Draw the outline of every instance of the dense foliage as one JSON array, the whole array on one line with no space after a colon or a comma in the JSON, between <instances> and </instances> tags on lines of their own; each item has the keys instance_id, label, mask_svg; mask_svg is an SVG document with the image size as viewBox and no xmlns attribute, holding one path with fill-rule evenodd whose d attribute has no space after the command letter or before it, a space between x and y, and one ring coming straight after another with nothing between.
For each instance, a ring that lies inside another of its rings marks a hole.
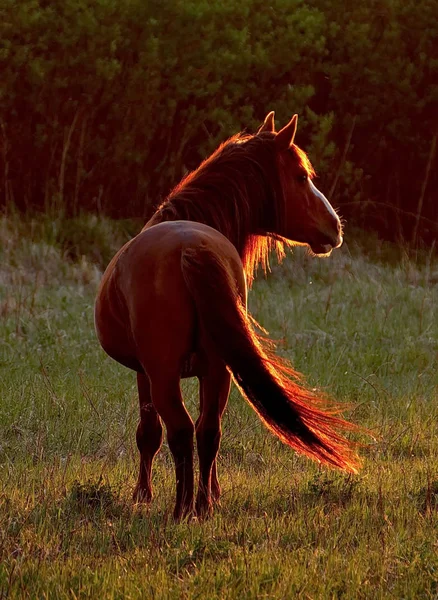
<instances>
[{"instance_id":1,"label":"dense foliage","mask_svg":"<svg viewBox=\"0 0 438 600\"><path fill-rule=\"evenodd\" d=\"M242 128L255 129L268 110L274 109L280 125L295 111L301 115L298 143L308 150L322 179L319 184L350 221L373 227L390 237L434 239L437 233L438 209L433 195L438 182L436 163L436 110L438 102L438 17L435 0L376 0L348 5L337 0L317 0L308 5L300 0L220 0L33 0L0 0L0 204L63 210L75 215L80 209L102 210L118 215L145 215L187 169L191 169L221 140Z\"/></svg>"}]
</instances>

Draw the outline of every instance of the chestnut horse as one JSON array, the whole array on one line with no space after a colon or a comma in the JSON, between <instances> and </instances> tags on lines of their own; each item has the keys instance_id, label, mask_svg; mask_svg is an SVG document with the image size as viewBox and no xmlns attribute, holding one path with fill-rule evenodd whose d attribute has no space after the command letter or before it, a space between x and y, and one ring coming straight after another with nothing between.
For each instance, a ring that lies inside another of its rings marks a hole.
<instances>
[{"instance_id":1,"label":"chestnut horse","mask_svg":"<svg viewBox=\"0 0 438 600\"><path fill-rule=\"evenodd\" d=\"M339 411L299 383L299 374L287 363L274 354L272 342L256 334L246 310L247 284L251 286L255 268L261 263L266 269L269 251L275 248L280 257L285 244L308 245L315 255L326 255L343 243L340 220L328 201L312 182L313 170L306 154L293 143L297 124L297 114L279 133L275 132L274 115L271 111L255 135L237 134L223 144L196 170L184 178L161 205L139 234L119 251L108 266L99 289L95 311L96 330L102 347L114 359L137 372L140 416L136 439L140 455L140 470L133 500L147 503L152 499L151 478L152 462L162 443L164 422L176 472L176 502L174 517L179 519L196 511L197 516L206 516L220 496L216 462L221 436L221 418L227 403L232 377L246 399L267 427L284 442L296 450L320 462L350 472L356 472L359 462L349 441L342 436L342 430L354 428L339 416ZM196 376L200 383L200 414L195 426L184 405L180 387L180 378ZM199 458L199 485L194 508L193 438L195 433Z\"/></svg>"}]
</instances>

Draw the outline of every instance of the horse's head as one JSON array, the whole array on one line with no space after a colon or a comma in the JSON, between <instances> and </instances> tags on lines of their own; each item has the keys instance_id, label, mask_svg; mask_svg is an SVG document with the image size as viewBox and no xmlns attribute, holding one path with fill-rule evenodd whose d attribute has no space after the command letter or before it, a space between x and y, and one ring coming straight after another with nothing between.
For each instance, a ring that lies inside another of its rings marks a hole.
<instances>
[{"instance_id":1,"label":"horse's head","mask_svg":"<svg viewBox=\"0 0 438 600\"><path fill-rule=\"evenodd\" d=\"M258 133L266 131L276 134L274 140L284 205L278 213L281 217L274 233L290 241L308 245L315 255L328 255L333 248L337 248L341 246L343 239L340 219L327 199L316 187L312 181L314 171L305 153L293 143L297 125L298 116L294 115L290 122L277 133L275 132L274 113L270 112Z\"/></svg>"}]
</instances>

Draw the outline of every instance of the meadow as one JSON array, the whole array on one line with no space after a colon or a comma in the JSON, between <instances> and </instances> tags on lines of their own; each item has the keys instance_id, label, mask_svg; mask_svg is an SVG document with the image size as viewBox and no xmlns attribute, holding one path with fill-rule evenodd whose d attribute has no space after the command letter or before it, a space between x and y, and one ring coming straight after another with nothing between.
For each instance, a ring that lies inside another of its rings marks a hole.
<instances>
[{"instance_id":1,"label":"meadow","mask_svg":"<svg viewBox=\"0 0 438 600\"><path fill-rule=\"evenodd\" d=\"M372 432L357 439L364 466L358 476L348 476L324 469L291 451L268 433L234 387L224 421L224 433L219 462L222 504L209 521L174 524L171 518L175 491L172 459L165 444L157 458L154 471L155 499L150 507L133 506L131 496L137 474L137 451L134 437L138 411L134 374L105 356L94 335L93 301L102 271L116 249L139 229L139 223L84 216L73 220L8 216L0 219L0 598L221 599L437 598L438 586L438 261L432 250L415 255L348 228L344 246L328 259L314 259L298 248L279 267L274 261L267 279L260 273L250 295L251 312L278 342L278 352L290 359L310 383L350 406L345 416ZM191 414L197 413L197 381L187 380L182 387Z\"/></svg>"}]
</instances>

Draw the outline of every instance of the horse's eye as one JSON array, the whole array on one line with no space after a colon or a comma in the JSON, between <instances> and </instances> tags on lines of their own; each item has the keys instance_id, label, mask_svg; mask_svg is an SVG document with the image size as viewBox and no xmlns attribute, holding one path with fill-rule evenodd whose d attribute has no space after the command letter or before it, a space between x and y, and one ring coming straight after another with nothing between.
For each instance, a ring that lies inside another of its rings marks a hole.
<instances>
[{"instance_id":1,"label":"horse's eye","mask_svg":"<svg viewBox=\"0 0 438 600\"><path fill-rule=\"evenodd\" d=\"M297 179L300 183L304 183L307 182L308 177L307 174L300 174L297 178Z\"/></svg>"}]
</instances>

